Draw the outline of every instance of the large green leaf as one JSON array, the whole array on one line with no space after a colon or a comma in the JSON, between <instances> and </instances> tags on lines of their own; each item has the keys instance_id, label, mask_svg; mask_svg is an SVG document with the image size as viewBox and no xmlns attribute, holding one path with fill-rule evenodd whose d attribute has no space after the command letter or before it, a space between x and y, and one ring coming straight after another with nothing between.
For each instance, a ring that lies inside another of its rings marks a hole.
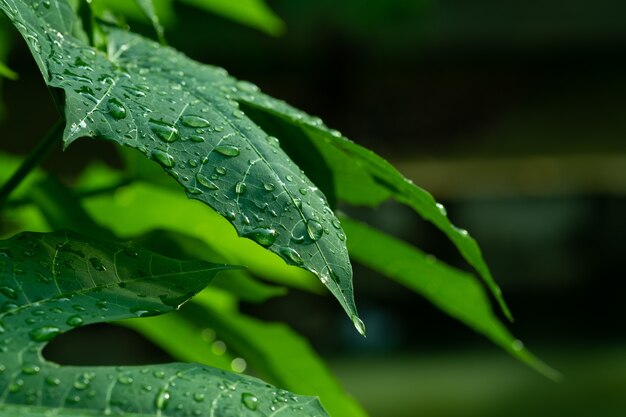
<instances>
[{"instance_id":1,"label":"large green leaf","mask_svg":"<svg viewBox=\"0 0 626 417\"><path fill-rule=\"evenodd\" d=\"M325 126L321 119L313 117L290 106L286 103L263 94L253 87L237 88L233 94L247 113L269 133L284 131L286 124L292 131L294 126L299 128L301 134L297 136L299 143L290 145L303 147L308 145L299 142L310 142L315 146L332 172L326 182L334 183L337 199L356 205L377 205L391 197L411 207L425 219L432 223L448 236L468 263L475 268L491 291L506 316L513 319L499 288L482 256L479 246L466 230L458 228L452 224L443 205L437 203L430 194L407 179L383 158L343 137L341 133ZM292 140L295 135L281 136L283 140Z\"/></svg>"},{"instance_id":2,"label":"large green leaf","mask_svg":"<svg viewBox=\"0 0 626 417\"><path fill-rule=\"evenodd\" d=\"M422 252L414 247L363 224L349 218L342 219L344 229L350 238L348 242L351 255L354 260L381 273L413 290L427 299L447 314L457 319L476 331L482 334L525 363L552 379L559 379L559 374L529 352L520 341L513 336L493 313L484 290L473 275L447 265Z\"/></svg>"},{"instance_id":3,"label":"large green leaf","mask_svg":"<svg viewBox=\"0 0 626 417\"><path fill-rule=\"evenodd\" d=\"M161 46L140 36L112 28L107 35L108 51L104 54L71 35L75 17L66 0L16 2L3 0L0 5L26 39L48 85L64 92L64 111L67 121L64 139L66 146L83 136L107 139L138 150L157 162L186 189L188 197L203 201L232 222L238 232L281 256L286 262L312 271L332 292L363 334L364 328L356 313L352 287L352 274L343 233L323 194L287 156L278 145L278 140L266 134L239 109L233 95L237 87L247 89L247 84L238 83L223 70L197 63L170 48Z\"/></svg>"},{"instance_id":4,"label":"large green leaf","mask_svg":"<svg viewBox=\"0 0 626 417\"><path fill-rule=\"evenodd\" d=\"M199 261L179 261L163 257L133 245L97 242L68 232L58 232L53 234L23 233L0 243L0 300L2 304L0 342L3 347L0 351L0 404L36 407L23 409L20 413L37 415L43 406L49 408L46 415L65 414L81 416L104 415L144 416L223 416L326 415L316 398L298 397L253 378L229 373L195 364L172 364L136 367L85 367L61 366L44 360L41 353L46 344L56 336L73 328L94 323L140 316L161 314L174 310L205 286L217 272L231 267ZM1 411L6 417L14 415L15 406Z\"/></svg>"}]
</instances>

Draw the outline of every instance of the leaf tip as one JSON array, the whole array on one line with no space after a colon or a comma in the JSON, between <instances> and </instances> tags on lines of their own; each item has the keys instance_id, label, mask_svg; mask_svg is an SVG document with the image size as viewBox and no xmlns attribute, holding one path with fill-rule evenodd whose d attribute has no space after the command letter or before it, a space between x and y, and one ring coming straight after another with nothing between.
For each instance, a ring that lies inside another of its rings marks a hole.
<instances>
[{"instance_id":1,"label":"leaf tip","mask_svg":"<svg viewBox=\"0 0 626 417\"><path fill-rule=\"evenodd\" d=\"M363 322L357 315L353 315L351 318L356 329L363 337L366 337L366 330L365 325Z\"/></svg>"}]
</instances>

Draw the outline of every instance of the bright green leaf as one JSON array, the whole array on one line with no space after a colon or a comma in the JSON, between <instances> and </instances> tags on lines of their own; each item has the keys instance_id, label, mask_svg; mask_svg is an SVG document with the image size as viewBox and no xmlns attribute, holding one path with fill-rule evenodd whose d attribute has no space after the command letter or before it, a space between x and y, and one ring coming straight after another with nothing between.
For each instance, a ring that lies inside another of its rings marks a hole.
<instances>
[{"instance_id":1,"label":"bright green leaf","mask_svg":"<svg viewBox=\"0 0 626 417\"><path fill-rule=\"evenodd\" d=\"M558 373L542 362L528 351L519 340L514 338L494 314L484 290L472 275L447 265L422 252L416 248L370 227L349 218L342 218L343 226L349 238L349 247L352 258L362 264L406 286L423 296L447 314L457 319L482 334L525 363L552 379L559 379Z\"/></svg>"},{"instance_id":2,"label":"bright green leaf","mask_svg":"<svg viewBox=\"0 0 626 417\"><path fill-rule=\"evenodd\" d=\"M273 35L280 35L284 30L284 24L280 18L275 14L263 0L180 0L180 1L222 16L257 29L261 30Z\"/></svg>"},{"instance_id":3,"label":"bright green leaf","mask_svg":"<svg viewBox=\"0 0 626 417\"><path fill-rule=\"evenodd\" d=\"M45 361L41 353L48 341L73 328L95 323L141 316L162 314L176 309L204 287L216 273L231 267L199 261L179 261L164 257L130 244L103 243L83 238L70 232L59 232L52 234L23 233L0 243L0 302L2 306L0 343L7 348L1 350L0 404L49 407L48 415L54 415L55 411L81 416L130 415L183 416L187 415L210 416L232 414L239 416L275 415L276 389L259 380L193 364L171 364L135 367L85 367L61 366ZM297 397L290 403L281 405L284 415L298 415L325 414L316 398Z\"/></svg>"},{"instance_id":4,"label":"bright green leaf","mask_svg":"<svg viewBox=\"0 0 626 417\"><path fill-rule=\"evenodd\" d=\"M50 8L31 6L40 2L33 0L10 4L3 1L0 5L28 41L48 85L64 91L67 124L64 139L66 146L82 136L103 138L138 150L158 163L186 189L188 197L203 201L232 222L240 235L251 239L282 257L286 262L312 271L333 293L360 331L365 331L357 315L352 289L352 272L342 232L335 226L338 222L322 193L284 153L274 138L270 137L249 119L232 98L238 87L245 90L250 87L227 76L225 71L197 63L170 48L158 45L140 36L116 29L109 29L107 55L71 36L74 16L65 0L53 0Z\"/></svg>"}]
</instances>

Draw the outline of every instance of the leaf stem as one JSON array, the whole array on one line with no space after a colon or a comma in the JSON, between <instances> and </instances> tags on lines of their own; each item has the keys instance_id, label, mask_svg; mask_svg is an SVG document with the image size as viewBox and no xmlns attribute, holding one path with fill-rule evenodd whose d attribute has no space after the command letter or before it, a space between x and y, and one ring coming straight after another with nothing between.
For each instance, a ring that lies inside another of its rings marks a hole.
<instances>
[{"instance_id":1,"label":"leaf stem","mask_svg":"<svg viewBox=\"0 0 626 417\"><path fill-rule=\"evenodd\" d=\"M61 137L61 133L64 127L65 123L63 119L59 119L48 132L41 142L37 146L27 157L16 171L0 189L0 207L2 207L10 195L19 184L29 175L31 171L39 165L51 151Z\"/></svg>"}]
</instances>

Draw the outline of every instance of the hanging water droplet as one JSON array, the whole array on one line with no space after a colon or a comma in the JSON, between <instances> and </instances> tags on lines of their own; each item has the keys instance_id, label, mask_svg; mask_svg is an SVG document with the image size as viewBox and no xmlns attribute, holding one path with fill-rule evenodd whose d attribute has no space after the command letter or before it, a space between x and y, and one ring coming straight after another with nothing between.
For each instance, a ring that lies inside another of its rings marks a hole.
<instances>
[{"instance_id":1,"label":"hanging water droplet","mask_svg":"<svg viewBox=\"0 0 626 417\"><path fill-rule=\"evenodd\" d=\"M232 157L238 156L240 153L240 151L238 147L230 145L220 145L214 148L216 152L225 156Z\"/></svg>"},{"instance_id":2,"label":"hanging water droplet","mask_svg":"<svg viewBox=\"0 0 626 417\"><path fill-rule=\"evenodd\" d=\"M159 149L155 149L152 153L151 155L152 159L156 160L159 164L166 168L173 168L175 165L175 161L173 156L168 153L164 151Z\"/></svg>"},{"instance_id":3,"label":"hanging water droplet","mask_svg":"<svg viewBox=\"0 0 626 417\"><path fill-rule=\"evenodd\" d=\"M126 117L127 111L125 107L121 101L114 97L108 100L107 105L107 111L113 118L117 120L121 120Z\"/></svg>"},{"instance_id":4,"label":"hanging water droplet","mask_svg":"<svg viewBox=\"0 0 626 417\"><path fill-rule=\"evenodd\" d=\"M259 401L257 397L254 394L250 393L242 393L241 400L242 404L248 409L254 411L258 409Z\"/></svg>"},{"instance_id":5,"label":"hanging water droplet","mask_svg":"<svg viewBox=\"0 0 626 417\"><path fill-rule=\"evenodd\" d=\"M272 245L276 240L279 234L275 229L271 228L256 228L248 232L244 233L244 237L250 238L259 244L264 247L268 247Z\"/></svg>"},{"instance_id":6,"label":"hanging water droplet","mask_svg":"<svg viewBox=\"0 0 626 417\"><path fill-rule=\"evenodd\" d=\"M311 239L315 241L319 240L322 236L324 232L323 226L317 221L312 219L309 219L306 224L307 233Z\"/></svg>"},{"instance_id":7,"label":"hanging water droplet","mask_svg":"<svg viewBox=\"0 0 626 417\"><path fill-rule=\"evenodd\" d=\"M297 251L292 248L288 247L282 247L278 250L282 255L294 263L298 265L302 265L303 261L300 255Z\"/></svg>"},{"instance_id":8,"label":"hanging water droplet","mask_svg":"<svg viewBox=\"0 0 626 417\"><path fill-rule=\"evenodd\" d=\"M366 333L366 331L365 326L363 322L358 316L354 315L353 314L352 319L353 323L355 327L360 334L365 337Z\"/></svg>"},{"instance_id":9,"label":"hanging water droplet","mask_svg":"<svg viewBox=\"0 0 626 417\"><path fill-rule=\"evenodd\" d=\"M436 206L440 213L445 216L447 215L447 211L444 205L440 203L436 203Z\"/></svg>"},{"instance_id":10,"label":"hanging water droplet","mask_svg":"<svg viewBox=\"0 0 626 417\"><path fill-rule=\"evenodd\" d=\"M52 326L44 326L33 330L29 333L32 340L39 342L44 342L48 341L52 339L61 333L61 331L58 327Z\"/></svg>"},{"instance_id":11,"label":"hanging water droplet","mask_svg":"<svg viewBox=\"0 0 626 417\"><path fill-rule=\"evenodd\" d=\"M237 182L235 186L235 192L240 195L245 193L247 190L247 185L243 182Z\"/></svg>"},{"instance_id":12,"label":"hanging water droplet","mask_svg":"<svg viewBox=\"0 0 626 417\"><path fill-rule=\"evenodd\" d=\"M151 119L149 121L150 128L161 140L167 143L171 143L181 139L177 128L170 124L161 120Z\"/></svg>"},{"instance_id":13,"label":"hanging water droplet","mask_svg":"<svg viewBox=\"0 0 626 417\"><path fill-rule=\"evenodd\" d=\"M215 190L219 189L219 186L212 181L201 173L197 173L199 174L196 174L196 179L198 183L207 188L211 190Z\"/></svg>"},{"instance_id":14,"label":"hanging water droplet","mask_svg":"<svg viewBox=\"0 0 626 417\"><path fill-rule=\"evenodd\" d=\"M202 128L210 126L210 125L209 121L199 116L193 115L185 115L181 117L181 123L185 126L193 128Z\"/></svg>"}]
</instances>

